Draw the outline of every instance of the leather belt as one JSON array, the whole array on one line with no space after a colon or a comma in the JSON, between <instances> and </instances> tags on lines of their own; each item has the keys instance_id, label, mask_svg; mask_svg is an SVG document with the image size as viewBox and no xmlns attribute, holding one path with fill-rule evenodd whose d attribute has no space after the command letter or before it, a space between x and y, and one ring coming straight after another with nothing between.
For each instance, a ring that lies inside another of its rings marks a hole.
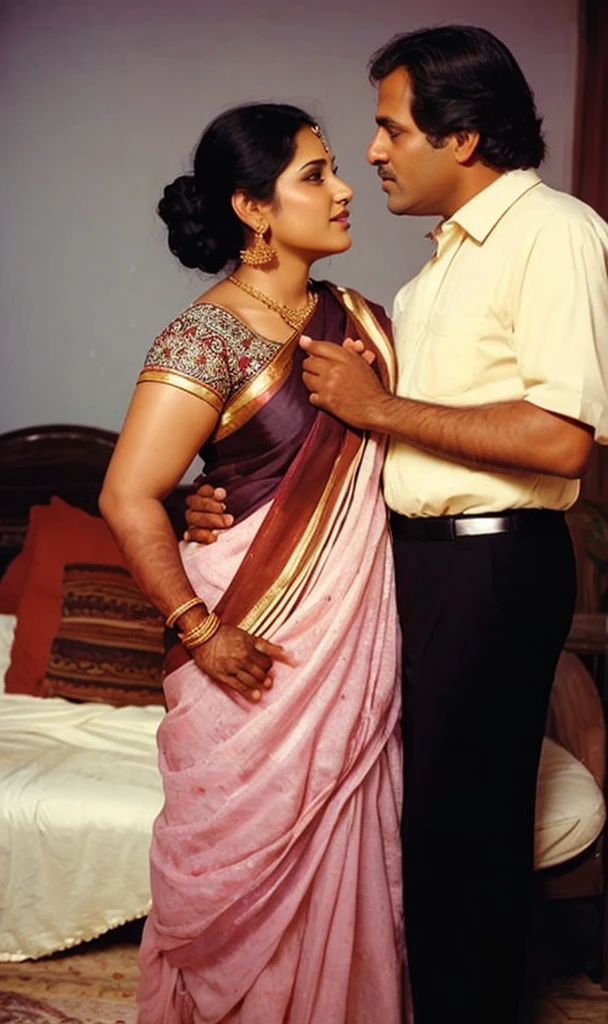
<instances>
[{"instance_id":1,"label":"leather belt","mask_svg":"<svg viewBox=\"0 0 608 1024\"><path fill-rule=\"evenodd\" d=\"M405 517L395 512L391 513L391 528L394 536L401 538L424 541L452 541L460 538L482 536L492 534L517 533L554 529L564 525L564 512L542 509L520 509L495 513L487 513L476 515L462 515L438 517Z\"/></svg>"}]
</instances>

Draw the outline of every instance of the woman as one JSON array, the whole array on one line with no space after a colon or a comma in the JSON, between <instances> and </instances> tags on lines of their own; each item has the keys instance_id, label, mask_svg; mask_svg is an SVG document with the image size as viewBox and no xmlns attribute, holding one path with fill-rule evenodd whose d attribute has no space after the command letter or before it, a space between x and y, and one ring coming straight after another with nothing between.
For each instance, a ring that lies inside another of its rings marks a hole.
<instances>
[{"instance_id":1,"label":"woman","mask_svg":"<svg viewBox=\"0 0 608 1024\"><path fill-rule=\"evenodd\" d=\"M142 939L138 1024L234 1022L276 1024L397 1024L402 1018L402 938L399 829L400 784L398 635L391 556L380 484L383 439L361 436L310 405L301 376L300 331L341 342L350 334L363 339L387 385L393 373L386 317L355 294L308 280L313 261L350 248L348 208L353 192L337 175L325 139L309 114L288 105L258 104L229 110L208 126L195 153L194 172L167 186L159 207L173 253L186 265L211 273L236 268L161 332L148 355L104 484L100 507L144 590L179 632L168 658L165 686L168 711L157 736L166 802L154 828L151 855L153 906ZM179 550L161 503L200 450L209 482L229 488L235 526L208 549L184 543Z\"/></svg>"}]
</instances>

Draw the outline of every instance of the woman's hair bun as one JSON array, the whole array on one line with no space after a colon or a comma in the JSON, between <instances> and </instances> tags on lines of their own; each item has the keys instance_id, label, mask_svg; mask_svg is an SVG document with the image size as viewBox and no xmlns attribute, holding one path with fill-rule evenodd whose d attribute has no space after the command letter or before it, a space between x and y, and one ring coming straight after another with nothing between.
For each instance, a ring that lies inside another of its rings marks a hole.
<instances>
[{"instance_id":1,"label":"woman's hair bun","mask_svg":"<svg viewBox=\"0 0 608 1024\"><path fill-rule=\"evenodd\" d=\"M264 104L247 104L230 109L219 115L204 131L194 155L193 174L182 175L166 186L157 211L168 228L169 249L186 267L198 269L215 275L229 263L238 263L242 249L246 247L249 233L233 208L231 199L239 191L263 203L273 199L277 179L294 156L298 131L304 126L317 127L308 113L288 104Z\"/></svg>"},{"instance_id":2,"label":"woman's hair bun","mask_svg":"<svg viewBox=\"0 0 608 1024\"><path fill-rule=\"evenodd\" d=\"M216 272L214 256L217 249L216 240L210 237L206 218L204 201L196 186L194 174L179 176L164 188L163 195L158 205L158 212L168 229L168 243L171 251L187 268L197 268L212 273Z\"/></svg>"}]
</instances>

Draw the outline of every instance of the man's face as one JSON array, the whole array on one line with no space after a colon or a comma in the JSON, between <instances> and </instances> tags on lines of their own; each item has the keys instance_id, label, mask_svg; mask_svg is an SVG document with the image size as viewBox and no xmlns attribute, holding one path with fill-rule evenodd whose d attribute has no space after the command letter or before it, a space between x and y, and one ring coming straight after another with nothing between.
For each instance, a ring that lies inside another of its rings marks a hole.
<instances>
[{"instance_id":1,"label":"man's face","mask_svg":"<svg viewBox=\"0 0 608 1024\"><path fill-rule=\"evenodd\" d=\"M379 87L376 120L378 127L366 154L369 162L377 168L390 212L398 214L450 216L457 207L453 205L459 182L459 164L454 158L454 138L449 136L439 148L433 146L416 124L411 113L413 94L410 76L404 68L398 68L381 81Z\"/></svg>"}]
</instances>

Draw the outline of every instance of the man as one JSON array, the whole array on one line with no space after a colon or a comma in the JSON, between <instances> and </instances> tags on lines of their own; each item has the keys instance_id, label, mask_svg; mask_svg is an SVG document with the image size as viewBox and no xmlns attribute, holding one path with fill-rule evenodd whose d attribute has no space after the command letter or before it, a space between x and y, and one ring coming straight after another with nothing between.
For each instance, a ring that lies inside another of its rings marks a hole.
<instances>
[{"instance_id":1,"label":"man","mask_svg":"<svg viewBox=\"0 0 608 1024\"><path fill-rule=\"evenodd\" d=\"M608 442L608 227L594 212L575 199L545 187L534 170L543 161L544 145L531 91L511 53L490 32L465 26L447 26L398 36L372 58L371 79L378 86L377 131L366 155L378 171L391 213L439 216L434 254L418 276L397 294L393 316L399 373L396 395L386 394L369 365L352 351L303 338L305 379L312 403L358 427L390 435L384 480L393 531L399 607L404 640L406 788L404 839L405 913L416 1024L516 1024L523 984L529 886L532 879L536 775L552 677L570 623L574 598L573 557L563 512L573 504L595 440Z\"/></svg>"}]
</instances>

